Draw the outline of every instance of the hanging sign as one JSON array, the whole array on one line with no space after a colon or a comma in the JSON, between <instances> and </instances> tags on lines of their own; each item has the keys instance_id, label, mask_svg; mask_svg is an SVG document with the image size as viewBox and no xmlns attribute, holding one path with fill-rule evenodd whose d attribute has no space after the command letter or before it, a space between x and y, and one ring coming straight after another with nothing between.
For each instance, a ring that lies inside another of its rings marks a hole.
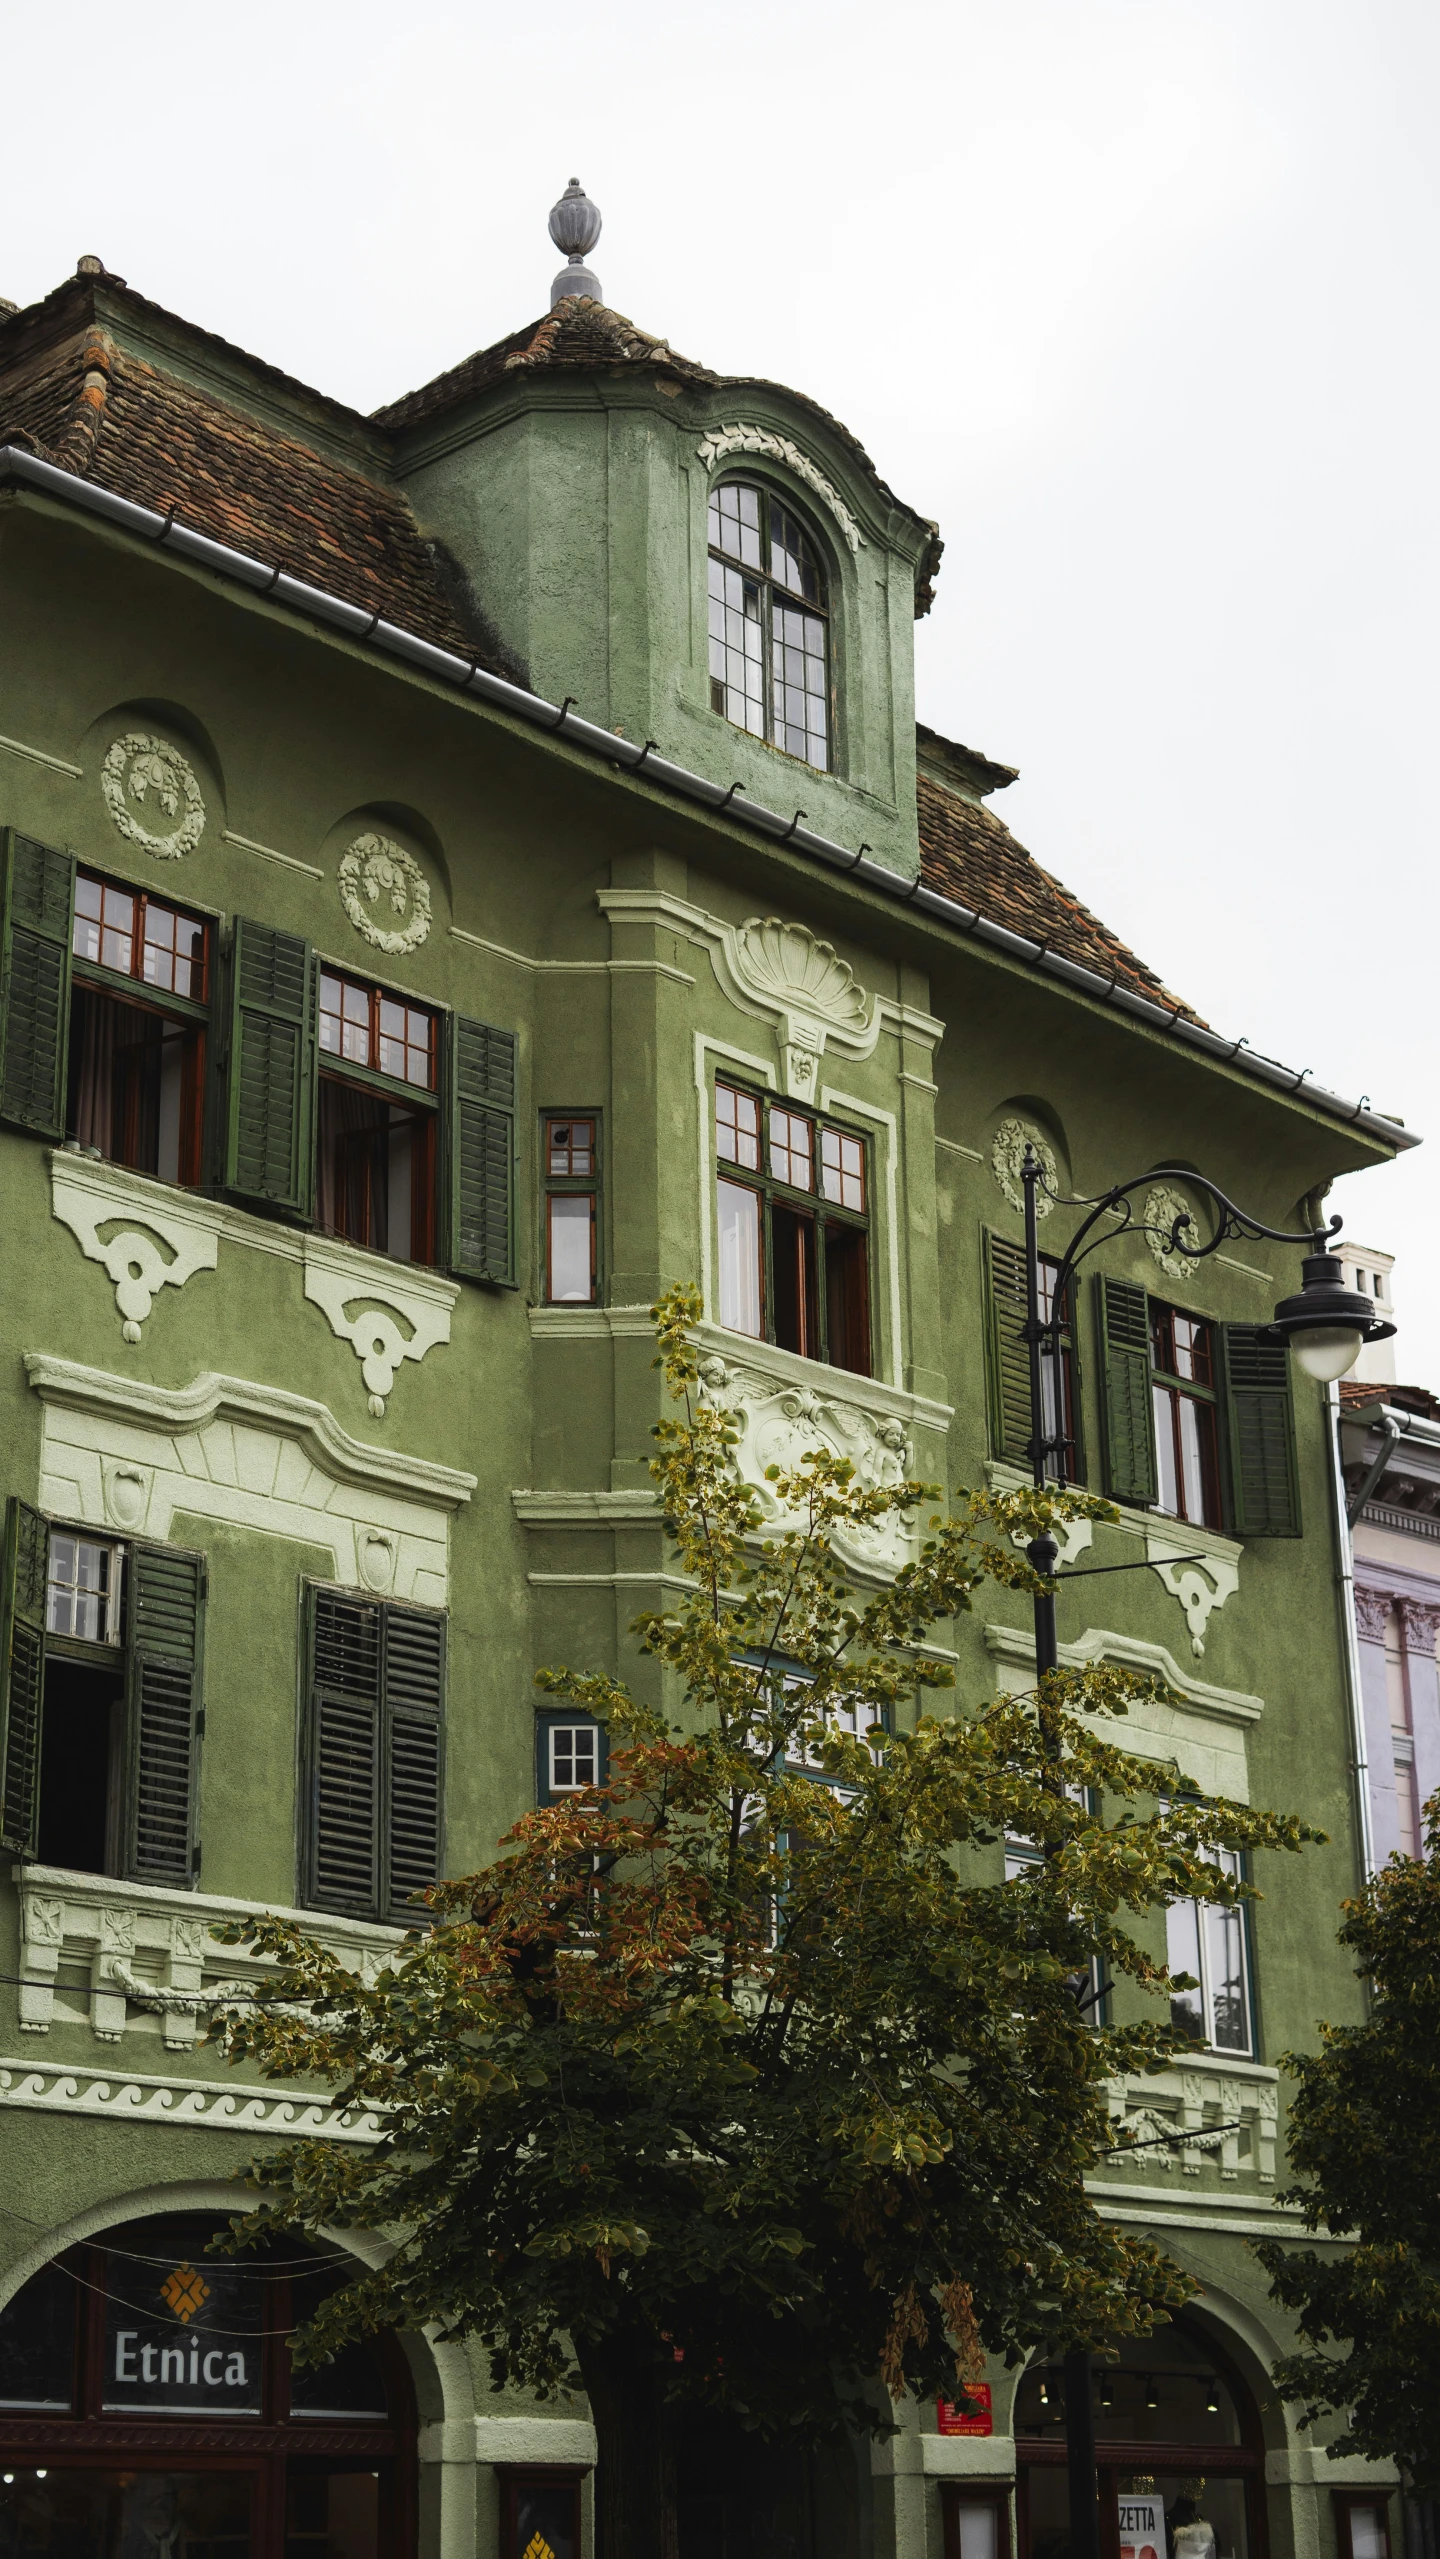
<instances>
[{"instance_id":1,"label":"hanging sign","mask_svg":"<svg viewBox=\"0 0 1440 2559\"><path fill-rule=\"evenodd\" d=\"M1118 2499L1120 2559L1167 2559L1167 2549L1163 2500L1154 2493L1132 2494L1121 2493Z\"/></svg>"},{"instance_id":2,"label":"hanging sign","mask_svg":"<svg viewBox=\"0 0 1440 2559\"><path fill-rule=\"evenodd\" d=\"M989 2437L994 2432L990 2385L983 2384L967 2385L967 2398L958 2405L943 2399L937 2400L937 2425L940 2435Z\"/></svg>"}]
</instances>

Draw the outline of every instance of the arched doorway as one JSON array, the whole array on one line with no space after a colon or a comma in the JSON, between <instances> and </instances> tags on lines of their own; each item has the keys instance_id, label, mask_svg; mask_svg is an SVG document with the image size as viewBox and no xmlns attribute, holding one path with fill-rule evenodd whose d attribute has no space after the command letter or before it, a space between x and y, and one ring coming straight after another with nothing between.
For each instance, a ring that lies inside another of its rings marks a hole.
<instances>
[{"instance_id":1,"label":"arched doorway","mask_svg":"<svg viewBox=\"0 0 1440 2559\"><path fill-rule=\"evenodd\" d=\"M1265 2559L1264 2445L1257 2406L1235 2363L1199 2322L1180 2318L1143 2340L1124 2341L1112 2363L1096 2358L1091 2387L1100 2483L1100 2559ZM1039 2361L1028 2368L1017 2389L1015 2415L1019 2559L1067 2559L1069 2543L1064 2364ZM1198 2527L1176 2544L1177 2528Z\"/></svg>"},{"instance_id":2,"label":"arched doorway","mask_svg":"<svg viewBox=\"0 0 1440 2559\"><path fill-rule=\"evenodd\" d=\"M212 2213L174 2213L126 2223L67 2251L36 2273L0 2312L0 2559L41 2551L62 2559L414 2559L416 2413L403 2356L389 2338L351 2347L320 2368L294 2368L288 2338L327 2292L345 2280L350 2261L303 2242L255 2249L238 2258L211 2256L208 2244L224 2219Z\"/></svg>"}]
</instances>

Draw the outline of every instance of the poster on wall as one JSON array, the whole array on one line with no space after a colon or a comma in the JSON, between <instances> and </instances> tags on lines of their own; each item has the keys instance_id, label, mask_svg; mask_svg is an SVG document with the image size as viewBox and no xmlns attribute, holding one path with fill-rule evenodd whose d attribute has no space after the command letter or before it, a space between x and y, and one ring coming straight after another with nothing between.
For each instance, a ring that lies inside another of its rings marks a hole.
<instances>
[{"instance_id":1,"label":"poster on wall","mask_svg":"<svg viewBox=\"0 0 1440 2559\"><path fill-rule=\"evenodd\" d=\"M993 2433L993 2418L990 2386L986 2384L966 2384L966 2398L958 2404L942 2399L937 2400L937 2428L940 2435L980 2436L987 2437Z\"/></svg>"},{"instance_id":2,"label":"poster on wall","mask_svg":"<svg viewBox=\"0 0 1440 2559\"><path fill-rule=\"evenodd\" d=\"M1167 2559L1167 2546L1162 2498L1153 2493L1129 2494L1122 2492L1118 2498L1118 2515L1120 2559Z\"/></svg>"}]
</instances>

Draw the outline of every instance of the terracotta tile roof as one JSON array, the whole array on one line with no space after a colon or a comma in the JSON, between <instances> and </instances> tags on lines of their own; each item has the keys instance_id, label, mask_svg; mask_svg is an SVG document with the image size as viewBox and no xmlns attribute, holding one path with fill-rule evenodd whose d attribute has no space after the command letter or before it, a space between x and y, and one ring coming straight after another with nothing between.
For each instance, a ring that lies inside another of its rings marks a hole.
<instances>
[{"instance_id":1,"label":"terracotta tile roof","mask_svg":"<svg viewBox=\"0 0 1440 2559\"><path fill-rule=\"evenodd\" d=\"M36 309L0 322L0 441L18 441L60 466L161 513L173 509L188 525L439 644L515 672L494 650L468 603L458 571L423 536L403 495L381 475L359 467L366 447L380 444L367 422L314 394L302 393L340 427L354 428L355 464L313 443L136 356L105 323L118 301L151 310L114 279L77 277ZM303 390L258 364L255 375Z\"/></svg>"},{"instance_id":2,"label":"terracotta tile roof","mask_svg":"<svg viewBox=\"0 0 1440 2559\"><path fill-rule=\"evenodd\" d=\"M917 780L921 874L926 885L1016 932L1044 942L1048 948L1198 1022L1200 1017L1166 989L1161 980L1020 844L1001 820L978 800L963 796L921 771ZM987 759L971 759L983 768Z\"/></svg>"},{"instance_id":3,"label":"terracotta tile roof","mask_svg":"<svg viewBox=\"0 0 1440 2559\"><path fill-rule=\"evenodd\" d=\"M645 368L674 382L722 391L777 390L816 417L856 460L880 498L924 526L929 538L916 578L916 618L929 610L943 547L937 527L905 505L883 481L865 449L847 427L805 395L756 377L721 375L674 351L666 340L649 335L624 316L586 297L567 296L540 320L532 322L374 414L375 424L400 433L515 376L542 371L607 371Z\"/></svg>"},{"instance_id":4,"label":"terracotta tile roof","mask_svg":"<svg viewBox=\"0 0 1440 2559\"><path fill-rule=\"evenodd\" d=\"M1384 1404L1399 1410L1408 1411L1431 1421L1440 1421L1440 1399L1426 1388L1348 1378L1340 1381L1339 1393L1342 1407L1349 1409Z\"/></svg>"}]
</instances>

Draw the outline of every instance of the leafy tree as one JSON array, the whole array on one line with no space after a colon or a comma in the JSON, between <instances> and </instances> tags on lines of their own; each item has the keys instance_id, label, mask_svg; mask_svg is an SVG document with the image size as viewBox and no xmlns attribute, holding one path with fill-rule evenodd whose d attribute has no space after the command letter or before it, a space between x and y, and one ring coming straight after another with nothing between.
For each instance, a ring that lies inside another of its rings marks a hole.
<instances>
[{"instance_id":1,"label":"leafy tree","mask_svg":"<svg viewBox=\"0 0 1440 2559\"><path fill-rule=\"evenodd\" d=\"M1440 1796L1426 1806L1426 1852L1422 1860L1396 1856L1346 1908L1339 1941L1353 1952L1370 1997L1364 2024L1323 2028L1320 2052L1286 2059L1299 2084L1289 2115L1289 2157L1304 2181L1282 2199L1299 2205L1309 2229L1353 2244L1324 2254L1267 2243L1258 2249L1278 2301L1294 2314L1306 2349L1275 2367L1280 2395L1302 2403L1302 2425L1340 2415L1332 2448L1395 2460L1421 2492L1440 2491L1440 1867Z\"/></svg>"},{"instance_id":2,"label":"leafy tree","mask_svg":"<svg viewBox=\"0 0 1440 2559\"><path fill-rule=\"evenodd\" d=\"M1231 1804L1155 1806L1156 1771L1094 1731L1148 1685L1114 1668L1048 1676L1039 1693L915 1719L911 1707L953 1684L932 1634L991 1583L1025 1593L1035 1579L1016 1542L1065 1517L1115 1515L1080 1492L970 1496L875 1596L856 1598L835 1553L937 1497L919 1482L868 1490L829 1452L771 1477L778 1526L735 1472L735 1430L704 1387L689 1338L699 1301L677 1289L656 1308L662 1365L683 1412L659 1423L654 1467L684 1594L633 1630L684 1708L673 1723L612 1678L548 1670L539 1685L609 1726L610 1783L517 1821L496 1864L429 1894L434 1921L370 1984L296 1926L267 1919L253 1941L279 1960L270 2000L224 2024L230 2055L332 2082L385 2127L372 2145L303 2142L255 2164L262 2226L388 2230L395 2253L325 2304L306 2341L319 2354L362 2327L429 2322L484 2342L496 2386L585 2387L598 2429L607 2549L646 2559L674 2551L674 2413L701 2404L797 2442L891 2425L890 2393L960 2390L982 2357L1145 2330L1191 2287L1153 2244L1100 2219L1082 2179L1114 2146L1103 2083L1173 2051L1168 2023L1097 2024L1088 1989L1094 1967L1163 1993L1169 1985L1124 1924L1175 1895L1232 1901L1217 1846L1297 1847L1300 1824ZM1009 1834L1037 1843L1044 1858L1009 1883L978 1857Z\"/></svg>"}]
</instances>

